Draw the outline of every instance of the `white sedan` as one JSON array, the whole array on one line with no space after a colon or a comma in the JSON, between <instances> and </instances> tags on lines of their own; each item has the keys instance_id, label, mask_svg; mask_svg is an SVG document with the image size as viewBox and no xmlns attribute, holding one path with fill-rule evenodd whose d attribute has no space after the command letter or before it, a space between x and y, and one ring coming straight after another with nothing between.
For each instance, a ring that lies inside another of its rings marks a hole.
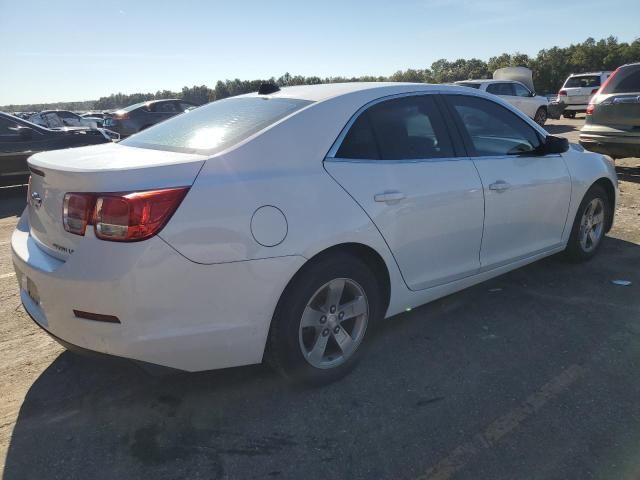
<instances>
[{"instance_id":1,"label":"white sedan","mask_svg":"<svg viewBox=\"0 0 640 480\"><path fill-rule=\"evenodd\" d=\"M256 93L214 102L157 125L116 144L39 153L28 161L32 172L27 207L12 238L13 258L25 309L39 326L67 345L190 371L259 363L266 357L289 378L318 383L337 379L355 365L371 322L405 311L561 251L578 260L593 257L612 224L617 195L616 173L608 158L552 136L520 112L494 96L464 87L417 84L354 83L279 88L267 85Z\"/></svg>"}]
</instances>

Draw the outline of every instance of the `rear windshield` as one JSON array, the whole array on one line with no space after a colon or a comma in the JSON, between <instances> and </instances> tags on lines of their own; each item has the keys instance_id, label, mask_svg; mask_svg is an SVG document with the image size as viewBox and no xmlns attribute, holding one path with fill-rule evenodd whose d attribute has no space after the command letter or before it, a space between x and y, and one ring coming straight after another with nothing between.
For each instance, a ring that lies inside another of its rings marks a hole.
<instances>
[{"instance_id":1,"label":"rear windshield","mask_svg":"<svg viewBox=\"0 0 640 480\"><path fill-rule=\"evenodd\" d=\"M472 88L479 89L480 85L480 83L468 83L458 82L457 85L459 85Z\"/></svg>"},{"instance_id":2,"label":"rear windshield","mask_svg":"<svg viewBox=\"0 0 640 480\"><path fill-rule=\"evenodd\" d=\"M130 137L120 143L124 145L182 152L212 154L223 150L241 141L311 103L306 100L260 97L239 97L220 100L178 115Z\"/></svg>"},{"instance_id":3,"label":"rear windshield","mask_svg":"<svg viewBox=\"0 0 640 480\"><path fill-rule=\"evenodd\" d=\"M624 93L633 93L640 92L640 64L628 67L619 69L610 79L601 93L607 94Z\"/></svg>"},{"instance_id":4,"label":"rear windshield","mask_svg":"<svg viewBox=\"0 0 640 480\"><path fill-rule=\"evenodd\" d=\"M576 87L585 88L599 87L601 83L599 75L586 75L582 76L576 76L568 78L565 83L564 88L574 88Z\"/></svg>"}]
</instances>

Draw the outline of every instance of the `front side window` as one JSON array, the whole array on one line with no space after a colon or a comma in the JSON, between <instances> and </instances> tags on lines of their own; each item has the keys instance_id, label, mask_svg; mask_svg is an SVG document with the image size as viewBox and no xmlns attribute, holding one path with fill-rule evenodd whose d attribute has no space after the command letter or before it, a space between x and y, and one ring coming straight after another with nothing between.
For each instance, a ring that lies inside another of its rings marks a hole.
<instances>
[{"instance_id":1,"label":"front side window","mask_svg":"<svg viewBox=\"0 0 640 480\"><path fill-rule=\"evenodd\" d=\"M47 113L43 115L44 121L45 119L46 125L50 128L63 128L65 125L61 118L54 112L50 112L52 113Z\"/></svg>"},{"instance_id":2,"label":"front side window","mask_svg":"<svg viewBox=\"0 0 640 480\"><path fill-rule=\"evenodd\" d=\"M495 95L510 96L514 96L513 84L509 83L492 83L487 86L486 90L487 92Z\"/></svg>"},{"instance_id":3,"label":"front side window","mask_svg":"<svg viewBox=\"0 0 640 480\"><path fill-rule=\"evenodd\" d=\"M354 123L343 141L336 155L340 158L394 160L405 160L454 157L454 153L445 127L433 98L427 95L420 95L394 99L375 104L363 113Z\"/></svg>"},{"instance_id":4,"label":"front side window","mask_svg":"<svg viewBox=\"0 0 640 480\"><path fill-rule=\"evenodd\" d=\"M477 97L461 95L448 95L447 98L467 132L475 150L475 156L493 156L514 155L532 153L538 150L541 145L541 140L536 131L523 120L513 113L495 102Z\"/></svg>"},{"instance_id":5,"label":"front side window","mask_svg":"<svg viewBox=\"0 0 640 480\"><path fill-rule=\"evenodd\" d=\"M178 115L142 131L121 142L121 144L138 147L192 153L214 154L233 145L266 128L279 120L312 103L306 100L262 97L237 97L215 101L194 110L185 115Z\"/></svg>"},{"instance_id":6,"label":"front side window","mask_svg":"<svg viewBox=\"0 0 640 480\"><path fill-rule=\"evenodd\" d=\"M531 97L531 93L527 88L520 84L517 83L513 84L513 85L515 93L516 96L523 97Z\"/></svg>"},{"instance_id":7,"label":"front side window","mask_svg":"<svg viewBox=\"0 0 640 480\"><path fill-rule=\"evenodd\" d=\"M480 89L479 88L481 84L479 83L474 83L470 82L466 83L462 82L457 82L457 85L463 86L476 89Z\"/></svg>"}]
</instances>

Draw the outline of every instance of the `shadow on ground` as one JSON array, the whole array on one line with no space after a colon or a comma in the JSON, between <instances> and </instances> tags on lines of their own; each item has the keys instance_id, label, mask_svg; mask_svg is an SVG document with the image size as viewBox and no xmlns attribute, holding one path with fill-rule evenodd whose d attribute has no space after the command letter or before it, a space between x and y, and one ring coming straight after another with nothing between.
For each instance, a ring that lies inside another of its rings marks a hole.
<instances>
[{"instance_id":1,"label":"shadow on ground","mask_svg":"<svg viewBox=\"0 0 640 480\"><path fill-rule=\"evenodd\" d=\"M11 217L16 217L20 216L26 205L26 187L22 186L17 187L6 187L0 188L0 219Z\"/></svg>"},{"instance_id":2,"label":"shadow on ground","mask_svg":"<svg viewBox=\"0 0 640 480\"><path fill-rule=\"evenodd\" d=\"M622 166L618 165L616 168L617 173L620 180L630 182L636 183L640 183L640 166L632 167Z\"/></svg>"},{"instance_id":3,"label":"shadow on ground","mask_svg":"<svg viewBox=\"0 0 640 480\"><path fill-rule=\"evenodd\" d=\"M31 386L20 410L7 454L4 479L43 478L155 478L306 478L415 478L539 388L571 365L580 365L586 372L583 382L525 422L519 429L492 447L461 471L461 478L523 478L535 470L540 478L585 478L605 467L609 478L624 478L620 469L634 461L640 444L640 385L636 379L640 360L640 246L608 237L599 256L588 264L568 264L555 256L376 325L360 367L342 381L320 389L292 388L264 366L154 378L124 360L83 357L67 352L59 356ZM609 282L616 277L634 281L631 287L616 287Z\"/></svg>"}]
</instances>

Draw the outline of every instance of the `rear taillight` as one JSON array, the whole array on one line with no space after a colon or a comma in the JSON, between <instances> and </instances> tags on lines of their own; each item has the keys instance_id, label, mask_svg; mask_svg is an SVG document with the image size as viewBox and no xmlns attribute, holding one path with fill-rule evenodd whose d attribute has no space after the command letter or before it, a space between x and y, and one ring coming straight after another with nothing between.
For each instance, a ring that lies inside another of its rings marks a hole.
<instances>
[{"instance_id":1,"label":"rear taillight","mask_svg":"<svg viewBox=\"0 0 640 480\"><path fill-rule=\"evenodd\" d=\"M593 104L589 104L587 107L586 111L586 115L590 115L593 114L595 107L595 105Z\"/></svg>"},{"instance_id":2,"label":"rear taillight","mask_svg":"<svg viewBox=\"0 0 640 480\"><path fill-rule=\"evenodd\" d=\"M599 88L596 88L592 90L590 95L594 95L597 94L598 90L599 92Z\"/></svg>"},{"instance_id":3,"label":"rear taillight","mask_svg":"<svg viewBox=\"0 0 640 480\"><path fill-rule=\"evenodd\" d=\"M63 221L64 229L71 233L84 236L87 225L90 223L95 202L95 197L93 194L79 193L68 193L64 195L63 208Z\"/></svg>"},{"instance_id":4,"label":"rear taillight","mask_svg":"<svg viewBox=\"0 0 640 480\"><path fill-rule=\"evenodd\" d=\"M124 193L90 194L69 193L65 195L63 218L65 230L80 235L84 235L87 224L93 224L96 237L103 240L128 242L144 240L153 236L161 230L180 204L189 189L188 187L180 187L160 190Z\"/></svg>"},{"instance_id":5,"label":"rear taillight","mask_svg":"<svg viewBox=\"0 0 640 480\"><path fill-rule=\"evenodd\" d=\"M564 90L560 90L558 93L559 98L561 96L567 96L567 92Z\"/></svg>"}]
</instances>

